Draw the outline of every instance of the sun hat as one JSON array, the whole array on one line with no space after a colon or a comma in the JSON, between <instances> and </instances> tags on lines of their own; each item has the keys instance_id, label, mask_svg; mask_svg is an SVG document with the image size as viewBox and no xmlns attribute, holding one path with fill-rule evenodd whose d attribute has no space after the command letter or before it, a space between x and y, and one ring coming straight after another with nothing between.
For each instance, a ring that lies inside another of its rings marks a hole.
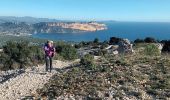
<instances>
[{"instance_id":1,"label":"sun hat","mask_svg":"<svg viewBox=\"0 0 170 100\"><path fill-rule=\"evenodd\" d=\"M53 43L53 41L50 41L50 43Z\"/></svg>"}]
</instances>

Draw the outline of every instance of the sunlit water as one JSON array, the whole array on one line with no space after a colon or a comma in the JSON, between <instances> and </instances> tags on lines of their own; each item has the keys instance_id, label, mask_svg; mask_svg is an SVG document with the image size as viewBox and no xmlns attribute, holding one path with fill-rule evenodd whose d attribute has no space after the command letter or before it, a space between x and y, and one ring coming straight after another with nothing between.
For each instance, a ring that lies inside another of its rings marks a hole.
<instances>
[{"instance_id":1,"label":"sunlit water","mask_svg":"<svg viewBox=\"0 0 170 100\"><path fill-rule=\"evenodd\" d=\"M115 37L127 38L133 41L134 40L138 38L153 37L156 39L161 40L168 39L169 41L170 37L170 23L166 23L152 22L109 22L111 23L106 23L106 24L108 28L107 30L93 32L77 33L41 33L35 34L31 36L35 38L50 39L55 40L72 41L78 42L83 41L90 41L95 39L93 38L99 38L100 41L109 40L109 38L114 36Z\"/></svg>"}]
</instances>

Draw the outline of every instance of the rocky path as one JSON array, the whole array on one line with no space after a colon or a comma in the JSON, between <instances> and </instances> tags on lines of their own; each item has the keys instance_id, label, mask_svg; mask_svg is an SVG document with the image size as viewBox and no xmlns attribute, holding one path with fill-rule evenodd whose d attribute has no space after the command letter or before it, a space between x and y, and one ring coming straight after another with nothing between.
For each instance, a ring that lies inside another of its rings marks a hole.
<instances>
[{"instance_id":1,"label":"rocky path","mask_svg":"<svg viewBox=\"0 0 170 100\"><path fill-rule=\"evenodd\" d=\"M21 74L16 76L16 77L11 78L6 81L2 83L0 83L0 99L5 100L16 100L16 99L20 100L22 97L27 96L28 96L35 93L37 89L43 87L44 84L49 80L51 76L57 73L57 71L53 70L51 73L47 72L44 71L45 67L44 65L36 67L33 69L26 69L26 71L25 72ZM70 66L72 63L73 62L68 62L56 61L53 63L54 69L59 69Z\"/></svg>"}]
</instances>

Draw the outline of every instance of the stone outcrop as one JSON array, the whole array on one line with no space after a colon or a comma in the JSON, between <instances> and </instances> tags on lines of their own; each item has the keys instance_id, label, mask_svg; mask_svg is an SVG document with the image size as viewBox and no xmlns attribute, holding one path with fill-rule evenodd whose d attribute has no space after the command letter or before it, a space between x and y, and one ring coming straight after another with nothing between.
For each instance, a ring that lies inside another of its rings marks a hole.
<instances>
[{"instance_id":1,"label":"stone outcrop","mask_svg":"<svg viewBox=\"0 0 170 100\"><path fill-rule=\"evenodd\" d=\"M162 50L164 45L161 43L156 43L154 44L158 49L161 54L162 52Z\"/></svg>"},{"instance_id":2,"label":"stone outcrop","mask_svg":"<svg viewBox=\"0 0 170 100\"><path fill-rule=\"evenodd\" d=\"M113 54L116 55L114 54L128 53L133 53L134 51L132 47L132 45L128 39L124 39L112 37L110 41L111 44L113 44L115 45L111 45L106 48L106 49L108 52L109 53Z\"/></svg>"},{"instance_id":3,"label":"stone outcrop","mask_svg":"<svg viewBox=\"0 0 170 100\"><path fill-rule=\"evenodd\" d=\"M119 46L117 50L118 50L119 53L133 53L134 52L132 46L132 45L128 39L122 39L122 40L118 42L118 46Z\"/></svg>"}]
</instances>

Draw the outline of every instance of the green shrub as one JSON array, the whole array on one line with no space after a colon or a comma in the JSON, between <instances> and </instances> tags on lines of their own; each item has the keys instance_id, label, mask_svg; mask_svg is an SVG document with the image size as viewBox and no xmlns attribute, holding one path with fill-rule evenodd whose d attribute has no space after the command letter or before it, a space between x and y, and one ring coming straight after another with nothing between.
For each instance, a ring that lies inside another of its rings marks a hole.
<instances>
[{"instance_id":1,"label":"green shrub","mask_svg":"<svg viewBox=\"0 0 170 100\"><path fill-rule=\"evenodd\" d=\"M10 41L6 43L7 44L3 46L3 50L4 54L3 56L4 64L5 67L9 67L9 69L13 69L14 68L13 66L15 62L19 64L19 68L22 68L30 63L29 62L30 59L29 59L31 51L30 50L28 44L28 42L14 42Z\"/></svg>"},{"instance_id":2,"label":"green shrub","mask_svg":"<svg viewBox=\"0 0 170 100\"><path fill-rule=\"evenodd\" d=\"M31 51L31 55L30 53L31 57L31 62L33 62L35 64L43 63L44 59L44 52L42 48L38 46L31 46L29 47Z\"/></svg>"},{"instance_id":3,"label":"green shrub","mask_svg":"<svg viewBox=\"0 0 170 100\"><path fill-rule=\"evenodd\" d=\"M144 42L149 43L156 43L157 42L154 38L150 37L146 37L144 40Z\"/></svg>"},{"instance_id":4,"label":"green shrub","mask_svg":"<svg viewBox=\"0 0 170 100\"><path fill-rule=\"evenodd\" d=\"M16 42L10 41L8 41L3 47L3 53L1 53L0 58L0 63L4 66L1 66L1 70L5 70L21 68L25 68L27 66L37 65L38 63L42 63L44 58L44 54L42 48L41 48L37 46L30 46L29 42L25 41Z\"/></svg>"},{"instance_id":5,"label":"green shrub","mask_svg":"<svg viewBox=\"0 0 170 100\"><path fill-rule=\"evenodd\" d=\"M61 47L61 51L57 53L59 53L65 60L73 60L77 58L77 50L75 49L76 48L70 45L62 45L64 46L59 46Z\"/></svg>"},{"instance_id":6,"label":"green shrub","mask_svg":"<svg viewBox=\"0 0 170 100\"><path fill-rule=\"evenodd\" d=\"M85 55L82 59L81 57L80 64L82 65L86 67L86 68L91 70L96 69L96 67L94 63L94 56L93 56L89 54Z\"/></svg>"},{"instance_id":7,"label":"green shrub","mask_svg":"<svg viewBox=\"0 0 170 100\"><path fill-rule=\"evenodd\" d=\"M145 47L144 52L145 55L154 56L155 55L156 56L160 55L160 51L159 51L158 47L157 47L153 44L149 44Z\"/></svg>"},{"instance_id":8,"label":"green shrub","mask_svg":"<svg viewBox=\"0 0 170 100\"><path fill-rule=\"evenodd\" d=\"M95 38L93 42L94 43L99 43L99 39L97 38Z\"/></svg>"},{"instance_id":9,"label":"green shrub","mask_svg":"<svg viewBox=\"0 0 170 100\"><path fill-rule=\"evenodd\" d=\"M89 62L92 62L94 58L95 57L89 54L87 54L81 59L80 63L83 65L85 65Z\"/></svg>"}]
</instances>

